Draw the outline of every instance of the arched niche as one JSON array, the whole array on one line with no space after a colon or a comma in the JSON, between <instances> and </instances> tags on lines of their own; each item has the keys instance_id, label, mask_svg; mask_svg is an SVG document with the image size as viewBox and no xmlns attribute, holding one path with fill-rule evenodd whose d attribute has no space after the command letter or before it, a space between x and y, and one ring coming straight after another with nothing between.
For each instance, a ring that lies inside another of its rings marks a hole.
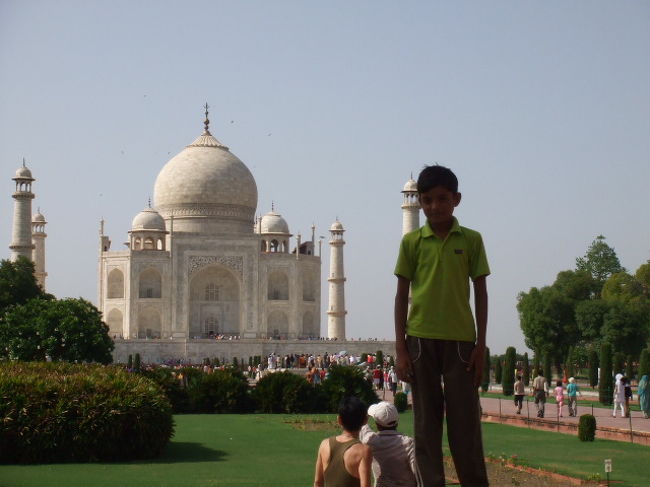
<instances>
[{"instance_id":1,"label":"arched niche","mask_svg":"<svg viewBox=\"0 0 650 487\"><path fill-rule=\"evenodd\" d=\"M271 312L268 316L267 322L267 326L268 334L277 338L287 338L289 330L288 318L285 312L277 310Z\"/></svg>"},{"instance_id":2,"label":"arched niche","mask_svg":"<svg viewBox=\"0 0 650 487\"><path fill-rule=\"evenodd\" d=\"M316 284L315 279L313 273L307 271L303 271L301 275L302 277L302 297L303 301L307 301L311 302L315 301L315 290Z\"/></svg>"},{"instance_id":3,"label":"arched niche","mask_svg":"<svg viewBox=\"0 0 650 487\"><path fill-rule=\"evenodd\" d=\"M161 298L162 280L160 272L152 267L141 272L139 276L139 298Z\"/></svg>"},{"instance_id":4,"label":"arched niche","mask_svg":"<svg viewBox=\"0 0 650 487\"><path fill-rule=\"evenodd\" d=\"M289 280L286 272L282 271L272 271L268 277L268 293L267 300L289 300Z\"/></svg>"},{"instance_id":5,"label":"arched niche","mask_svg":"<svg viewBox=\"0 0 650 487\"><path fill-rule=\"evenodd\" d=\"M197 272L190 280L190 337L204 337L209 336L211 332L232 335L240 335L240 283L238 279L228 268L218 265L210 265Z\"/></svg>"},{"instance_id":6,"label":"arched niche","mask_svg":"<svg viewBox=\"0 0 650 487\"><path fill-rule=\"evenodd\" d=\"M161 338L161 316L159 310L152 308L145 308L138 313L138 338Z\"/></svg>"},{"instance_id":7,"label":"arched niche","mask_svg":"<svg viewBox=\"0 0 650 487\"><path fill-rule=\"evenodd\" d=\"M307 311L303 314L302 321L302 335L314 335L314 316L311 311Z\"/></svg>"},{"instance_id":8,"label":"arched niche","mask_svg":"<svg viewBox=\"0 0 650 487\"><path fill-rule=\"evenodd\" d=\"M109 311L107 316L106 323L109 328L109 336L113 337L114 336L121 337L123 332L123 313L118 309L114 308Z\"/></svg>"},{"instance_id":9,"label":"arched niche","mask_svg":"<svg viewBox=\"0 0 650 487\"><path fill-rule=\"evenodd\" d=\"M107 298L112 299L120 298L124 298L124 276L121 270L117 269L114 269L109 272L107 279Z\"/></svg>"}]
</instances>

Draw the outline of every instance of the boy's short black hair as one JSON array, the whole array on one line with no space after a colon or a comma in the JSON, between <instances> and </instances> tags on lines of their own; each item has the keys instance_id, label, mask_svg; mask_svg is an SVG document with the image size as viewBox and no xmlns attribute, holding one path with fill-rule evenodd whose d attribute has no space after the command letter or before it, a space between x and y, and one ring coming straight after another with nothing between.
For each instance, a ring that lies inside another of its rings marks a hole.
<instances>
[{"instance_id":1,"label":"boy's short black hair","mask_svg":"<svg viewBox=\"0 0 650 487\"><path fill-rule=\"evenodd\" d=\"M449 168L442 166L436 164L436 165L425 166L418 176L417 185L417 189L418 193L424 193L438 186L442 186L454 194L458 192L458 180L454 173Z\"/></svg>"},{"instance_id":2,"label":"boy's short black hair","mask_svg":"<svg viewBox=\"0 0 650 487\"><path fill-rule=\"evenodd\" d=\"M344 429L351 432L356 432L360 430L366 420L367 414L367 407L360 399L354 396L350 396L348 397L344 397L339 404L338 414L341 419L341 423Z\"/></svg>"}]
</instances>

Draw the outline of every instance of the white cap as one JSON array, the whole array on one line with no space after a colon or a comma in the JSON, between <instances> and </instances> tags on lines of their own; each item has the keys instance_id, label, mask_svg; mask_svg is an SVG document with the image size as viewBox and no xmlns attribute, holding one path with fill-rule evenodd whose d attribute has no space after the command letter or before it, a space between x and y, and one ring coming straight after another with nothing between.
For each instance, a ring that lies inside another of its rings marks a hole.
<instances>
[{"instance_id":1,"label":"white cap","mask_svg":"<svg viewBox=\"0 0 650 487\"><path fill-rule=\"evenodd\" d=\"M399 420L399 414L396 407L392 404L385 401L371 405L368 410L368 415L374 418L375 422L382 427L392 427L396 426Z\"/></svg>"}]
</instances>

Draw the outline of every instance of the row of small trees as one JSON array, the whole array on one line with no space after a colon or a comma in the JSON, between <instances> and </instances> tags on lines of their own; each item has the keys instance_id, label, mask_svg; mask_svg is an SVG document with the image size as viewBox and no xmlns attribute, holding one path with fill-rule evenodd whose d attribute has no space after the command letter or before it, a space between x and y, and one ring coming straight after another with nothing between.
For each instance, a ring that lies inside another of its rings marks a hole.
<instances>
[{"instance_id":1,"label":"row of small trees","mask_svg":"<svg viewBox=\"0 0 650 487\"><path fill-rule=\"evenodd\" d=\"M612 353L612 346L608 343L602 343L599 355L594 351L590 351L588 364L590 386L599 388L599 400L602 404L611 405L613 400L614 377L615 373L622 373L630 379L636 375L639 379L644 375L650 375L650 348L642 350L639 359L635 360L629 354L626 358L622 353ZM544 356L541 365L536 354L531 370L528 353L518 358L515 347L508 347L504 356L497 356L494 360L494 376L495 382L502 385L504 395L508 396L514 394L515 371L520 371L524 384L529 385L531 377L541 367L544 375L549 381L553 379L551 359L549 355ZM487 348L482 387L483 392L488 390L492 361ZM576 375L575 363L569 357L564 368L565 376L570 377ZM608 377L612 380L600 380L597 373L600 366L600 377L604 378ZM637 363L637 374L634 374L634 367Z\"/></svg>"}]
</instances>

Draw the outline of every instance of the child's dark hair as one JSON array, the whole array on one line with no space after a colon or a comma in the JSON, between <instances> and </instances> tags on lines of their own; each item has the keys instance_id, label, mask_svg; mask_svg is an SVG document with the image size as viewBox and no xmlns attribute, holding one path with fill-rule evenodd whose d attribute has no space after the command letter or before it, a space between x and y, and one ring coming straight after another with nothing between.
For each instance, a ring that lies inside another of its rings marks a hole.
<instances>
[{"instance_id":1,"label":"child's dark hair","mask_svg":"<svg viewBox=\"0 0 650 487\"><path fill-rule=\"evenodd\" d=\"M448 168L443 166L437 165L426 166L419 174L417 182L417 189L418 193L424 193L438 186L441 186L455 194L458 192L458 180L454 173Z\"/></svg>"},{"instance_id":2,"label":"child's dark hair","mask_svg":"<svg viewBox=\"0 0 650 487\"><path fill-rule=\"evenodd\" d=\"M517 379L518 381L522 380L522 376L521 375L517 375Z\"/></svg>"},{"instance_id":3,"label":"child's dark hair","mask_svg":"<svg viewBox=\"0 0 650 487\"><path fill-rule=\"evenodd\" d=\"M348 397L344 397L339 404L338 414L341 419L341 423L344 429L351 432L356 432L360 430L366 420L367 414L367 407L360 399L354 396L350 396Z\"/></svg>"},{"instance_id":4,"label":"child's dark hair","mask_svg":"<svg viewBox=\"0 0 650 487\"><path fill-rule=\"evenodd\" d=\"M562 380L558 380L556 383L557 386L560 387L562 386Z\"/></svg>"}]
</instances>

